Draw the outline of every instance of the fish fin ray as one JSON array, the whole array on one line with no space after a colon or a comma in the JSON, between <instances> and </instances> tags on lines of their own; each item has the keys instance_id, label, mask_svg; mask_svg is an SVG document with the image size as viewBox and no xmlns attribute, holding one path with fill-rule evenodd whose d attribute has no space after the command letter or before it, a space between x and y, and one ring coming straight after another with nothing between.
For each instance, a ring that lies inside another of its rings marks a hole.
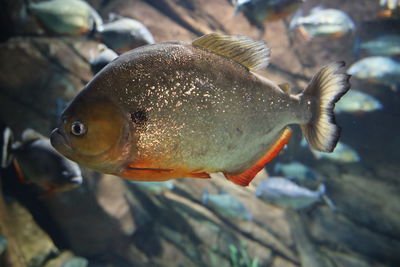
<instances>
[{"instance_id":1,"label":"fish fin ray","mask_svg":"<svg viewBox=\"0 0 400 267\"><path fill-rule=\"evenodd\" d=\"M340 134L340 127L335 124L334 109L335 104L350 88L349 79L351 77L343 72L344 62L335 62L323 67L313 78L303 93L302 101L307 101L311 103L312 118L309 122L300 126L305 137L308 142L313 149L324 152L332 152L338 141Z\"/></svg>"},{"instance_id":2,"label":"fish fin ray","mask_svg":"<svg viewBox=\"0 0 400 267\"><path fill-rule=\"evenodd\" d=\"M275 158L288 142L292 134L291 128L286 127L282 132L278 139L262 158L255 164L250 168L243 172L239 174L235 174L233 175L228 173L224 173L228 180L238 185L243 186L247 186L257 174L259 172L263 169L266 164L270 162L274 158Z\"/></svg>"},{"instance_id":3,"label":"fish fin ray","mask_svg":"<svg viewBox=\"0 0 400 267\"><path fill-rule=\"evenodd\" d=\"M228 58L244 66L250 70L262 69L268 65L270 57L270 49L264 40L257 41L245 36L239 35L226 35L215 33L210 33L192 41L193 46L204 48L214 53Z\"/></svg>"}]
</instances>

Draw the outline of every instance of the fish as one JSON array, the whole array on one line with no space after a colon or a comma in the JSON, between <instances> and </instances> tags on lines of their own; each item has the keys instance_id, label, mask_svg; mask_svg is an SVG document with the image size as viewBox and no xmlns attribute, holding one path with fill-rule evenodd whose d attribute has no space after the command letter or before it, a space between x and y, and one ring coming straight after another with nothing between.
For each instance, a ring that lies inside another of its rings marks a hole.
<instances>
[{"instance_id":1,"label":"fish","mask_svg":"<svg viewBox=\"0 0 400 267\"><path fill-rule=\"evenodd\" d=\"M0 236L0 257L6 249L8 244L8 243L7 239L2 236Z\"/></svg>"},{"instance_id":2,"label":"fish","mask_svg":"<svg viewBox=\"0 0 400 267\"><path fill-rule=\"evenodd\" d=\"M327 201L323 197L326 193L326 188L324 184L320 184L317 190L313 191L307 188L300 186L289 179L282 177L270 177L265 179L257 186L255 194L257 198L259 198L265 202L275 204L281 207L287 208L288 207L296 209L301 209L309 207L314 204L322 200ZM326 202L332 209L336 209L331 201Z\"/></svg>"},{"instance_id":3,"label":"fish","mask_svg":"<svg viewBox=\"0 0 400 267\"><path fill-rule=\"evenodd\" d=\"M29 3L27 7L28 11L39 20L44 27L54 33L62 35L82 35L87 33L94 32L104 23L98 13L86 2L81 0L49 0L51 1L33 2Z\"/></svg>"},{"instance_id":4,"label":"fish","mask_svg":"<svg viewBox=\"0 0 400 267\"><path fill-rule=\"evenodd\" d=\"M331 153L326 153L318 151L311 149L311 151L316 158L319 159L325 158L329 160L335 161L341 163L353 163L358 162L362 159L361 158L358 152L347 144L340 142L338 142L336 147L335 150Z\"/></svg>"},{"instance_id":5,"label":"fish","mask_svg":"<svg viewBox=\"0 0 400 267\"><path fill-rule=\"evenodd\" d=\"M400 35L394 34L387 34L372 39L368 41L364 42L359 42L359 47L356 47L355 50L364 50L371 56L396 56L400 55Z\"/></svg>"},{"instance_id":6,"label":"fish","mask_svg":"<svg viewBox=\"0 0 400 267\"><path fill-rule=\"evenodd\" d=\"M380 6L384 6L390 9L395 9L400 7L400 1L398 0L380 0L379 3L380 1Z\"/></svg>"},{"instance_id":7,"label":"fish","mask_svg":"<svg viewBox=\"0 0 400 267\"><path fill-rule=\"evenodd\" d=\"M299 94L291 94L289 86L281 86L251 70L263 68L268 64L270 50L264 41L257 41L245 36L214 34L201 36L192 42L168 42L154 44L137 48L121 55L98 73L72 101L62 114L59 126L50 134L51 144L64 156L94 170L137 181L160 181L178 178L210 178L210 173L222 172L228 180L238 185L247 186L258 172L281 151L290 138L291 131L287 124L300 124L303 133L313 148L327 153L334 149L340 134L340 129L334 122L333 104L350 88L349 76L344 73L344 62L335 62L327 65L319 70L305 90Z\"/></svg>"},{"instance_id":8,"label":"fish","mask_svg":"<svg viewBox=\"0 0 400 267\"><path fill-rule=\"evenodd\" d=\"M254 25L261 30L264 31L264 23L267 22L276 21L285 18L297 10L297 8L305 1L301 0L242 0L237 0L232 2L235 7L235 15L242 12L249 22Z\"/></svg>"},{"instance_id":9,"label":"fish","mask_svg":"<svg viewBox=\"0 0 400 267\"><path fill-rule=\"evenodd\" d=\"M348 74L353 76L359 79L374 83L382 84L390 87L393 91L397 91L397 86L400 82L400 62L390 57L376 56L371 57L366 57L353 63L347 71Z\"/></svg>"},{"instance_id":10,"label":"fish","mask_svg":"<svg viewBox=\"0 0 400 267\"><path fill-rule=\"evenodd\" d=\"M90 64L91 70L93 74L96 74L102 69L109 63L119 56L118 55L118 54L113 51L113 50L106 47L96 56L96 57L91 60L90 59Z\"/></svg>"},{"instance_id":11,"label":"fish","mask_svg":"<svg viewBox=\"0 0 400 267\"><path fill-rule=\"evenodd\" d=\"M336 104L335 109L335 113L343 113L341 112L349 113L354 113L358 114L362 113L375 111L383 109L383 104L378 100L374 97L370 95L360 91L354 90L350 90L341 100L341 101Z\"/></svg>"},{"instance_id":12,"label":"fish","mask_svg":"<svg viewBox=\"0 0 400 267\"><path fill-rule=\"evenodd\" d=\"M22 134L22 142L14 142L11 129L7 127L2 134L4 139L2 153L2 168L8 167L12 163L17 173L19 179L22 183L35 184L46 192L45 196L51 196L53 193L65 191L75 188L82 183L81 169L76 163L66 158L56 151L51 145L49 139L42 136L38 133L31 129L26 129Z\"/></svg>"},{"instance_id":13,"label":"fish","mask_svg":"<svg viewBox=\"0 0 400 267\"><path fill-rule=\"evenodd\" d=\"M120 54L143 45L151 44L155 43L154 37L148 29L140 22L136 20L130 18L122 17L118 17L118 19L102 25L102 26L95 35L97 39L104 43L107 47L115 51Z\"/></svg>"},{"instance_id":14,"label":"fish","mask_svg":"<svg viewBox=\"0 0 400 267\"><path fill-rule=\"evenodd\" d=\"M218 214L225 218L229 219L230 218L234 218L243 220L252 221L252 216L245 206L240 200L233 196L229 194L224 192L220 192L219 194L209 194L207 190L204 190L202 196L202 204L209 207L213 210Z\"/></svg>"},{"instance_id":15,"label":"fish","mask_svg":"<svg viewBox=\"0 0 400 267\"><path fill-rule=\"evenodd\" d=\"M292 161L292 162L284 164L285 163L279 163L275 164L274 168L274 172L280 174L281 174L286 177L299 179L302 180L316 180L317 176L313 169L297 161Z\"/></svg>"},{"instance_id":16,"label":"fish","mask_svg":"<svg viewBox=\"0 0 400 267\"><path fill-rule=\"evenodd\" d=\"M134 184L136 186L149 193L161 193L165 191L169 191L173 189L175 187L173 182L169 180L170 181L154 182L143 182L129 181L129 182Z\"/></svg>"},{"instance_id":17,"label":"fish","mask_svg":"<svg viewBox=\"0 0 400 267\"><path fill-rule=\"evenodd\" d=\"M290 23L289 28L292 30L298 28L302 36L307 40L311 40L312 38L319 37L339 38L347 34L355 29L355 25L351 18L344 12L338 9L333 9L331 8L327 9L320 7L314 7L310 12L309 16L303 16L303 12L300 10L294 15Z\"/></svg>"},{"instance_id":18,"label":"fish","mask_svg":"<svg viewBox=\"0 0 400 267\"><path fill-rule=\"evenodd\" d=\"M62 267L85 267L89 266L89 260L86 260L88 259L81 257L75 256L65 261L62 265Z\"/></svg>"}]
</instances>

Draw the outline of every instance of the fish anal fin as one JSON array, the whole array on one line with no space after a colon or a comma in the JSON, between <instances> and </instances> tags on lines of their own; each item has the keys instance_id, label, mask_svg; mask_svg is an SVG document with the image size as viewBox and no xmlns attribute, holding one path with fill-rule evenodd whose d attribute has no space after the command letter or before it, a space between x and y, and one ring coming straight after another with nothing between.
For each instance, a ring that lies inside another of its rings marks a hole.
<instances>
[{"instance_id":1,"label":"fish anal fin","mask_svg":"<svg viewBox=\"0 0 400 267\"><path fill-rule=\"evenodd\" d=\"M259 172L263 169L266 164L270 162L274 158L275 158L288 142L292 134L292 132L289 127L286 127L281 134L277 140L273 145L262 158L258 161L250 168L243 172L239 174L235 174L233 175L228 173L224 173L227 179L238 185L243 186L248 186L252 180L257 174Z\"/></svg>"},{"instance_id":2,"label":"fish anal fin","mask_svg":"<svg viewBox=\"0 0 400 267\"><path fill-rule=\"evenodd\" d=\"M216 33L212 33L203 36L193 41L191 45L205 49L215 54L221 55L234 61L250 70L262 69L268 65L270 56L270 50L265 41L257 41L245 36L239 35L225 35Z\"/></svg>"}]
</instances>

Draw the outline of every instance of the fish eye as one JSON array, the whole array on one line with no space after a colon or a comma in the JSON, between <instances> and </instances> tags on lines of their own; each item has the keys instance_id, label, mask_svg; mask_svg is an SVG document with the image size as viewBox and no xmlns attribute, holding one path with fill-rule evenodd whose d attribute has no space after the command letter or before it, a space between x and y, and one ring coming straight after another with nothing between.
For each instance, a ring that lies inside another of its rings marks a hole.
<instances>
[{"instance_id":1,"label":"fish eye","mask_svg":"<svg viewBox=\"0 0 400 267\"><path fill-rule=\"evenodd\" d=\"M84 124L78 121L76 121L72 123L71 128L71 133L76 136L80 136L86 133L86 128Z\"/></svg>"}]
</instances>

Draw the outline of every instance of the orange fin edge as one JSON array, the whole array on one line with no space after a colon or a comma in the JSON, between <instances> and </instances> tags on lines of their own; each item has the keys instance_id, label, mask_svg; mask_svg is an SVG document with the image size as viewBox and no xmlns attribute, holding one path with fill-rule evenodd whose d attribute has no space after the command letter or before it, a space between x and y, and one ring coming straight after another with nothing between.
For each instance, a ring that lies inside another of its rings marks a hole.
<instances>
[{"instance_id":1,"label":"orange fin edge","mask_svg":"<svg viewBox=\"0 0 400 267\"><path fill-rule=\"evenodd\" d=\"M25 177L22 171L18 162L14 159L13 162L14 167L19 181L24 184L30 184L30 183Z\"/></svg>"},{"instance_id":2,"label":"orange fin edge","mask_svg":"<svg viewBox=\"0 0 400 267\"><path fill-rule=\"evenodd\" d=\"M248 186L252 180L257 174L259 172L264 168L264 166L277 156L284 147L289 141L292 135L292 130L287 126L283 131L278 139L262 158L258 161L251 167L245 171L239 174L232 175L228 173L224 173L227 179L236 184L242 186Z\"/></svg>"}]
</instances>

